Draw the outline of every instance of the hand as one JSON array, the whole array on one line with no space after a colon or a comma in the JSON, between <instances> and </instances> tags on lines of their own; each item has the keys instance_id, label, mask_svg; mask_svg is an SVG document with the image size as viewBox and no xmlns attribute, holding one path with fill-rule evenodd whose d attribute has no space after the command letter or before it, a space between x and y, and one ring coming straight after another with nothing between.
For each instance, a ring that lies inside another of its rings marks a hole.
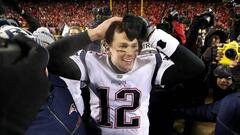
<instances>
[{"instance_id":1,"label":"hand","mask_svg":"<svg viewBox=\"0 0 240 135\"><path fill-rule=\"evenodd\" d=\"M144 18L140 16L139 17L141 20L143 29L142 32L142 38L141 36L142 40L147 41L148 41L148 40L152 33L155 29L154 30L153 26L151 26L149 22Z\"/></svg>"},{"instance_id":2,"label":"hand","mask_svg":"<svg viewBox=\"0 0 240 135\"><path fill-rule=\"evenodd\" d=\"M219 49L220 48L218 47L222 47L222 44L217 44L217 48L218 48L216 51L217 51L216 54L216 58L214 58L218 61L220 61L224 54L223 51L223 49Z\"/></svg>"},{"instance_id":3,"label":"hand","mask_svg":"<svg viewBox=\"0 0 240 135\"><path fill-rule=\"evenodd\" d=\"M46 99L48 95L49 85L47 77L45 73L45 69L47 65L48 61L48 53L45 48L42 47L30 39L22 35L18 35L12 39L20 46L22 54L20 58L14 63L12 63L5 65L0 64L0 72L1 76L0 79L1 83L0 88L2 93L0 98L1 106L0 126L7 131L17 129L16 131L10 131L13 132L19 132L15 134L18 134L24 132L26 127L30 124L31 120L33 120L38 111L40 107ZM5 123L2 126L1 123Z\"/></svg>"},{"instance_id":4,"label":"hand","mask_svg":"<svg viewBox=\"0 0 240 135\"><path fill-rule=\"evenodd\" d=\"M111 18L106 20L95 28L94 29L90 29L88 30L88 34L90 38L91 42L92 41L100 40L105 38L105 34L109 27L112 23L118 21L116 22L120 22L122 21L122 17L113 17Z\"/></svg>"},{"instance_id":5,"label":"hand","mask_svg":"<svg viewBox=\"0 0 240 135\"><path fill-rule=\"evenodd\" d=\"M229 65L230 68L234 68L234 67L238 66L238 58L237 60L233 60Z\"/></svg>"},{"instance_id":6,"label":"hand","mask_svg":"<svg viewBox=\"0 0 240 135\"><path fill-rule=\"evenodd\" d=\"M143 41L147 41L149 37L154 30L154 29L149 23L146 19L140 16L129 15L125 15L127 16L124 16L123 21L123 26L125 30L128 37L128 38L132 39L137 38Z\"/></svg>"}]
</instances>

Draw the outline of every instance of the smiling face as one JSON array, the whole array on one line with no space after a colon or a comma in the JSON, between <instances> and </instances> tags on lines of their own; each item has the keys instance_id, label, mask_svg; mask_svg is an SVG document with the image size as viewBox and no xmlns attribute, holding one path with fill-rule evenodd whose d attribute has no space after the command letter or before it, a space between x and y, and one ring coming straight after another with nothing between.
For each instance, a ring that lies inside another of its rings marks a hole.
<instances>
[{"instance_id":1,"label":"smiling face","mask_svg":"<svg viewBox=\"0 0 240 135\"><path fill-rule=\"evenodd\" d=\"M109 52L111 59L112 63L121 71L123 72L127 72L131 70L133 67L134 63L139 51L137 38L131 41L128 39L125 32L123 32L119 33L117 32L114 34L113 41L109 47Z\"/></svg>"},{"instance_id":2,"label":"smiling face","mask_svg":"<svg viewBox=\"0 0 240 135\"><path fill-rule=\"evenodd\" d=\"M106 39L107 45L105 46L106 48L106 50L109 55L111 59L110 59L113 65L120 71L124 73L128 72L133 68L134 64L136 58L139 53L139 44L137 39L136 38L131 40L128 38L125 32L122 27L121 23L116 23L111 26L110 27L106 34Z\"/></svg>"}]
</instances>

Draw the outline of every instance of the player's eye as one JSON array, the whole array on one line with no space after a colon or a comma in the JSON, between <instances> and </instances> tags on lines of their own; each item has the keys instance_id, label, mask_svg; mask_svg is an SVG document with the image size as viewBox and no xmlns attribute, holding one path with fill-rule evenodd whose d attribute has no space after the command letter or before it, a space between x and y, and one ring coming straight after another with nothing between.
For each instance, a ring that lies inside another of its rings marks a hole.
<instances>
[{"instance_id":1,"label":"player's eye","mask_svg":"<svg viewBox=\"0 0 240 135\"><path fill-rule=\"evenodd\" d=\"M118 47L121 48L127 48L128 46L126 44L122 44Z\"/></svg>"}]
</instances>

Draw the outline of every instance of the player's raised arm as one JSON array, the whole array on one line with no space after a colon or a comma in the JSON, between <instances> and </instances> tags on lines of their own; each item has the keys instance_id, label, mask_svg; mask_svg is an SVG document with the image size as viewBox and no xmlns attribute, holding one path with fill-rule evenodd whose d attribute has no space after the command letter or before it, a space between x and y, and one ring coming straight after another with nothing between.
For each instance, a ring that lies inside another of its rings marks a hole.
<instances>
[{"instance_id":1,"label":"player's raised arm","mask_svg":"<svg viewBox=\"0 0 240 135\"><path fill-rule=\"evenodd\" d=\"M89 29L87 32L83 32L76 35L63 38L53 43L46 48L48 49L50 56L50 58L48 66L49 71L57 75L72 79L78 80L80 78L81 74L81 73L76 63L70 58L69 57L75 54L80 50L86 48L87 45L93 41L102 39L105 37L105 33L112 22L118 21L122 21L122 17L113 17L105 21L97 27L93 29Z\"/></svg>"},{"instance_id":2,"label":"player's raised arm","mask_svg":"<svg viewBox=\"0 0 240 135\"><path fill-rule=\"evenodd\" d=\"M160 67L160 71L158 72L162 72L158 79L161 80L161 84L164 85L173 83L177 83L184 80L193 78L198 76L204 72L204 68L205 68L204 64L201 60L200 58L199 58L189 50L180 44L178 40L169 34L160 29L153 29L149 24L144 18L140 17L142 20L142 27L143 25L141 39L146 40L153 46L158 47L159 51L163 53L168 57L174 62L174 65L170 66L167 62L165 66L164 59Z\"/></svg>"},{"instance_id":3,"label":"player's raised arm","mask_svg":"<svg viewBox=\"0 0 240 135\"><path fill-rule=\"evenodd\" d=\"M159 29L156 29L152 34L150 38L149 37L149 42L156 45L160 50L162 52L170 58L174 63L175 64L166 69L162 76L162 79L161 84L166 84L177 83L185 80L195 78L200 76L204 71L205 66L204 65L203 61L189 50L185 47L182 45L180 45L179 41L173 37L169 34Z\"/></svg>"}]
</instances>

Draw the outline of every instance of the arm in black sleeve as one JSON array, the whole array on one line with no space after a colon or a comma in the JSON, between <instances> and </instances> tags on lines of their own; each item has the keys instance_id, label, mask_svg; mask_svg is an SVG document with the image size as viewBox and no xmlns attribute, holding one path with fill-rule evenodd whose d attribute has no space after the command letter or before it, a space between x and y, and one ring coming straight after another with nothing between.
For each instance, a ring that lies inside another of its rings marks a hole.
<instances>
[{"instance_id":1,"label":"arm in black sleeve","mask_svg":"<svg viewBox=\"0 0 240 135\"><path fill-rule=\"evenodd\" d=\"M28 13L23 10L19 3L15 0L2 0L2 3L0 3L7 7L11 10L15 11L17 13L25 19L29 26L29 29L27 29L31 32L35 31L36 29L40 27L40 24L38 20Z\"/></svg>"},{"instance_id":2,"label":"arm in black sleeve","mask_svg":"<svg viewBox=\"0 0 240 135\"><path fill-rule=\"evenodd\" d=\"M176 50L171 56L170 58L175 64L169 67L164 73L162 79L162 84L166 85L169 84L178 83L188 79L191 79L195 77L199 77L203 72L204 74L205 66L203 62L203 61L190 51L188 49L181 45L179 45Z\"/></svg>"},{"instance_id":3,"label":"arm in black sleeve","mask_svg":"<svg viewBox=\"0 0 240 135\"><path fill-rule=\"evenodd\" d=\"M27 22L29 26L28 30L31 32L34 32L37 28L41 27L41 26L38 20L29 14L25 12L21 14L20 14L26 21Z\"/></svg>"},{"instance_id":4,"label":"arm in black sleeve","mask_svg":"<svg viewBox=\"0 0 240 135\"><path fill-rule=\"evenodd\" d=\"M48 69L51 73L64 77L71 79L79 80L81 73L76 63L70 58L69 57L75 54L80 50L86 47L91 41L86 31L77 35L66 37L59 40L48 46L47 48L49 52L50 56L49 64L48 65Z\"/></svg>"}]
</instances>

